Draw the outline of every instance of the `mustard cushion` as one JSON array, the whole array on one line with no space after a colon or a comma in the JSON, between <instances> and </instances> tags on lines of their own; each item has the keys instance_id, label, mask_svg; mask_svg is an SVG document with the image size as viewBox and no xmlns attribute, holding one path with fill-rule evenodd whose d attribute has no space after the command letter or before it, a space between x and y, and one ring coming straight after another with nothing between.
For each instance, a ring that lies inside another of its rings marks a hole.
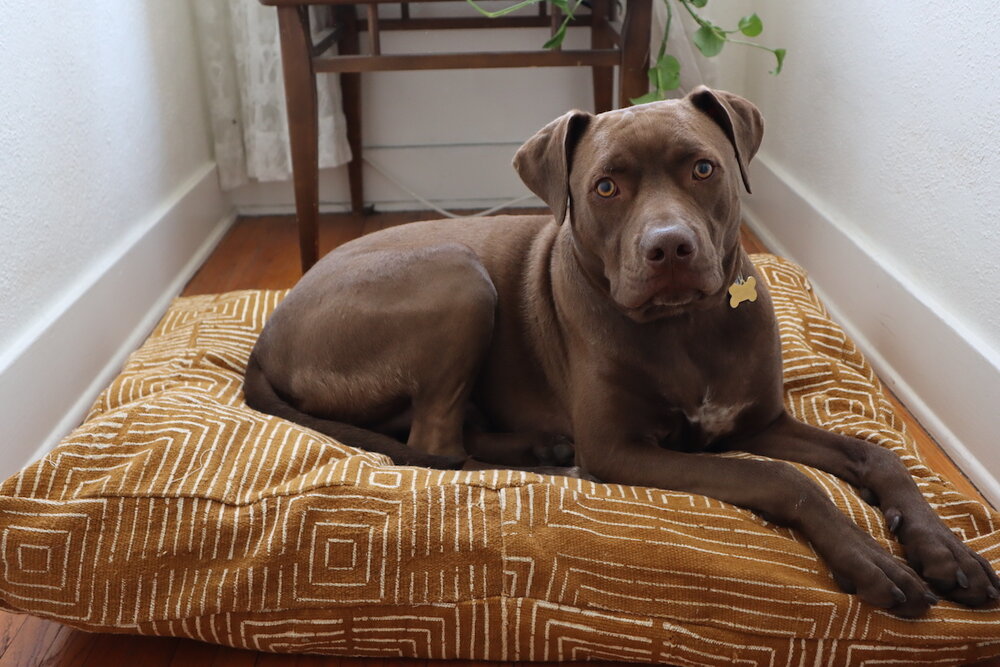
<instances>
[{"instance_id":1,"label":"mustard cushion","mask_svg":"<svg viewBox=\"0 0 1000 667\"><path fill-rule=\"evenodd\" d=\"M802 537L742 509L703 496L506 471L460 472L391 466L386 458L351 448L295 424L249 410L241 397L242 371L257 334L284 291L246 291L177 299L151 336L97 401L86 421L46 457L6 481L0 489L0 605L93 631L180 636L256 650L389 657L531 660L605 659L692 665L756 665L953 664L1000 655L1000 610L973 610L944 601L921 619L901 620L838 591L826 568ZM878 443L897 452L946 523L996 566L1000 565L1000 515L956 490L929 470L882 392L871 368L813 295L803 270L786 260L759 254L754 259L771 290L782 333L787 405L802 420ZM852 519L899 557L901 552L878 511L862 502L848 484L800 465Z\"/></svg>"}]
</instances>

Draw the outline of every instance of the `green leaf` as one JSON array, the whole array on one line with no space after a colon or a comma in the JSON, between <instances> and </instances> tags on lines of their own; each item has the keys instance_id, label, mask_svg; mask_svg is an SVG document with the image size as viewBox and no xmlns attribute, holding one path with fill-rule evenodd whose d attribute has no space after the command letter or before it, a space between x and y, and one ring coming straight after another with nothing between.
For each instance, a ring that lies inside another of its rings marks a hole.
<instances>
[{"instance_id":1,"label":"green leaf","mask_svg":"<svg viewBox=\"0 0 1000 667\"><path fill-rule=\"evenodd\" d=\"M680 85L680 63L673 55L663 55L650 71L655 71L657 77L653 82L659 91L667 91L677 89Z\"/></svg>"},{"instance_id":2,"label":"green leaf","mask_svg":"<svg viewBox=\"0 0 1000 667\"><path fill-rule=\"evenodd\" d=\"M725 43L726 39L715 26L707 25L703 25L694 33L693 40L696 46L705 57L714 57L720 53Z\"/></svg>"},{"instance_id":3,"label":"green leaf","mask_svg":"<svg viewBox=\"0 0 1000 667\"><path fill-rule=\"evenodd\" d=\"M635 98L630 99L631 104L635 105L658 101L661 99L660 93L657 91L650 91L650 92L642 96Z\"/></svg>"},{"instance_id":4,"label":"green leaf","mask_svg":"<svg viewBox=\"0 0 1000 667\"><path fill-rule=\"evenodd\" d=\"M690 4L698 8L704 8L707 4L708 0L687 0Z\"/></svg>"},{"instance_id":5,"label":"green leaf","mask_svg":"<svg viewBox=\"0 0 1000 667\"><path fill-rule=\"evenodd\" d=\"M773 50L777 61L777 65L775 69L770 72L770 73L775 75L780 74L786 54L786 49L782 48Z\"/></svg>"},{"instance_id":6,"label":"green leaf","mask_svg":"<svg viewBox=\"0 0 1000 667\"><path fill-rule=\"evenodd\" d=\"M543 46L544 49L553 49L558 47L563 43L566 33L566 23L563 24L557 31Z\"/></svg>"},{"instance_id":7,"label":"green leaf","mask_svg":"<svg viewBox=\"0 0 1000 667\"><path fill-rule=\"evenodd\" d=\"M564 12L569 12L568 0L549 0L552 4L560 8Z\"/></svg>"},{"instance_id":8,"label":"green leaf","mask_svg":"<svg viewBox=\"0 0 1000 667\"><path fill-rule=\"evenodd\" d=\"M739 22L739 30L746 36L751 37L755 37L761 34L763 27L762 22L758 15L755 13L753 14L742 18Z\"/></svg>"}]
</instances>

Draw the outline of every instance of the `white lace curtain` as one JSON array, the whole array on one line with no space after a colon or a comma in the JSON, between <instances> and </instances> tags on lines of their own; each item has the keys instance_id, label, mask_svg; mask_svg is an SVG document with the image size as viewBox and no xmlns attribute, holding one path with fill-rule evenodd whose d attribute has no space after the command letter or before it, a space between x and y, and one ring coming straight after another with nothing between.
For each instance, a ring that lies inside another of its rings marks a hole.
<instances>
[{"instance_id":1,"label":"white lace curtain","mask_svg":"<svg viewBox=\"0 0 1000 667\"><path fill-rule=\"evenodd\" d=\"M292 176L277 14L275 8L263 6L256 0L190 0L196 22L216 155L222 188L232 189L252 180L266 181L287 180ZM351 155L346 136L346 122L343 116L338 76L332 75L318 76L319 146L320 168L339 166L350 160ZM329 10L314 8L311 22L314 34L329 26Z\"/></svg>"}]
</instances>

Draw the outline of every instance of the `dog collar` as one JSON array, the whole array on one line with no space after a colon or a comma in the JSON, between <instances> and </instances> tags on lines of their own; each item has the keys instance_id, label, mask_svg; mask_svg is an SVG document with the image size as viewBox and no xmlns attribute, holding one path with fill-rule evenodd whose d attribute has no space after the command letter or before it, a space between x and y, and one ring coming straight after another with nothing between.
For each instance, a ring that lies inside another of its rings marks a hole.
<instances>
[{"instance_id":1,"label":"dog collar","mask_svg":"<svg viewBox=\"0 0 1000 667\"><path fill-rule=\"evenodd\" d=\"M731 297L729 301L731 308L735 309L744 301L754 302L757 298L756 281L755 276L750 276L746 278L739 278L727 289Z\"/></svg>"}]
</instances>

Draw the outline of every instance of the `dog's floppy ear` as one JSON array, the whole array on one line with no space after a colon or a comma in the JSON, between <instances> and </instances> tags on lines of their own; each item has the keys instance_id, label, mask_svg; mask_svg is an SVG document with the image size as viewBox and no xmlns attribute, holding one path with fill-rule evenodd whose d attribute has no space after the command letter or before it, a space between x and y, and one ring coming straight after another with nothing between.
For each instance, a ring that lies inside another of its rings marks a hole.
<instances>
[{"instance_id":1,"label":"dog's floppy ear","mask_svg":"<svg viewBox=\"0 0 1000 667\"><path fill-rule=\"evenodd\" d=\"M557 222L561 224L565 218L569 194L569 175L575 147L593 116L587 112L575 110L567 113L548 124L528 140L515 154L513 165L523 182L550 207Z\"/></svg>"},{"instance_id":2,"label":"dog's floppy ear","mask_svg":"<svg viewBox=\"0 0 1000 667\"><path fill-rule=\"evenodd\" d=\"M693 106L710 117L724 132L734 147L744 185L748 193L751 191L747 172L747 165L759 148L763 133L763 119L758 109L748 100L728 92L713 90L704 86L699 86L688 95L688 99Z\"/></svg>"}]
</instances>

